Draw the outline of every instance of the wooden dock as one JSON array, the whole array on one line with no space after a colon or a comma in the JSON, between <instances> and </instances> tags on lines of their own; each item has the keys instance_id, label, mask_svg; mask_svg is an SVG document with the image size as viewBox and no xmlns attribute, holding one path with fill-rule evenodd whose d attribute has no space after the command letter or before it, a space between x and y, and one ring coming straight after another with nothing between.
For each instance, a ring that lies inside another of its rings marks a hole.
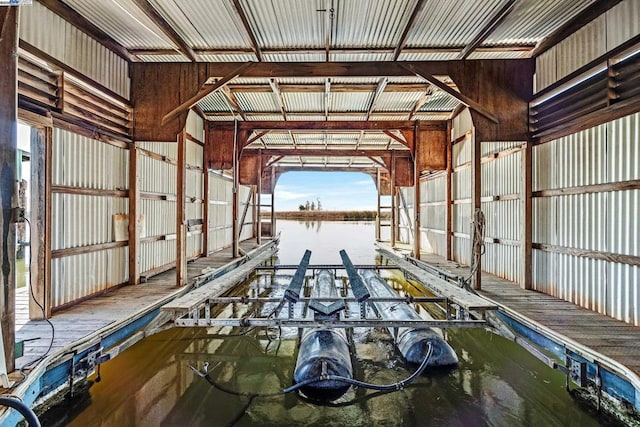
<instances>
[{"instance_id":1,"label":"wooden dock","mask_svg":"<svg viewBox=\"0 0 640 427\"><path fill-rule=\"evenodd\" d=\"M211 275L219 269L234 261L231 255L231 249L227 248L196 260L188 264L188 285L181 287L176 287L175 269L170 270L150 278L147 282L134 286L125 286L88 300L82 302L56 314L50 320L55 328L55 337L49 356L68 348L78 342L108 331L113 330L140 314L159 307L191 289L193 284L202 280L203 275ZM19 370L40 357L46 352L50 342L52 330L46 321L30 321L28 317L28 288L22 288L17 291L16 304L16 341L35 339L25 342L24 355L16 360L16 369ZM241 242L241 249L246 253L256 250L257 246L254 239ZM266 240L261 249L272 243ZM22 378L19 373L13 380L18 380Z\"/></svg>"},{"instance_id":2,"label":"wooden dock","mask_svg":"<svg viewBox=\"0 0 640 427\"><path fill-rule=\"evenodd\" d=\"M627 378L637 389L640 385L640 328L599 313L580 307L570 302L535 291L522 289L517 283L483 272L482 277L482 290L477 292L480 296L497 305L499 309L522 324L540 332L549 338L564 345L589 360L598 362L602 366ZM447 260L435 254L421 253L421 260L440 269L465 277L469 276L469 267ZM398 253L408 253L411 251L402 249Z\"/></svg>"}]
</instances>

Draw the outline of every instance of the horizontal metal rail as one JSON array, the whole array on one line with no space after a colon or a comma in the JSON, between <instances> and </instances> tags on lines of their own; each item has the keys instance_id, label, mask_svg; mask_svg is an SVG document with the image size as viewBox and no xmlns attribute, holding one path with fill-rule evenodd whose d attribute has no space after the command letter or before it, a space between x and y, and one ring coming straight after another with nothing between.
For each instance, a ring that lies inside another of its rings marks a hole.
<instances>
[{"instance_id":1,"label":"horizontal metal rail","mask_svg":"<svg viewBox=\"0 0 640 427\"><path fill-rule=\"evenodd\" d=\"M308 265L306 270L318 270L322 269L335 270L345 270L345 266L341 264L318 264L316 265ZM267 271L288 270L295 270L299 267L296 265L282 264L284 265L264 266L260 266L255 269L259 271L263 270ZM387 270L398 270L399 267L392 265L353 265L357 269L364 269Z\"/></svg>"},{"instance_id":2,"label":"horizontal metal rail","mask_svg":"<svg viewBox=\"0 0 640 427\"><path fill-rule=\"evenodd\" d=\"M347 319L325 320L287 319L232 318L196 319L188 318L180 318L175 321L175 326L182 327L210 327L214 326L249 327L290 327L305 328L328 327L332 328L383 327L389 328L402 327L408 327L421 329L432 328L482 328L486 326L485 320L393 320L363 319L353 320Z\"/></svg>"},{"instance_id":3,"label":"horizontal metal rail","mask_svg":"<svg viewBox=\"0 0 640 427\"><path fill-rule=\"evenodd\" d=\"M273 297L217 297L208 299L208 303L223 304L240 303L244 304L255 303L274 303L283 301L283 298ZM393 302L416 303L429 303L446 302L448 298L440 297L370 297L366 302ZM356 298L352 297L340 298L342 297L318 297L314 298L300 297L297 302L310 302L312 299L321 302L331 302L341 300L345 302L359 302Z\"/></svg>"}]
</instances>

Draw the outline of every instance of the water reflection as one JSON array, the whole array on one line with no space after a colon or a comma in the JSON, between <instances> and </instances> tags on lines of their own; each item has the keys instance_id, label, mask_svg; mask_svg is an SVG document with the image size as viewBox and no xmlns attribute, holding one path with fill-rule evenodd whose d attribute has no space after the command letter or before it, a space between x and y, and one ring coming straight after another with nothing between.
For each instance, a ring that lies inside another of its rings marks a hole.
<instances>
[{"instance_id":1,"label":"water reflection","mask_svg":"<svg viewBox=\"0 0 640 427\"><path fill-rule=\"evenodd\" d=\"M580 409L564 389L564 377L546 367L515 344L483 330L452 330L445 334L461 360L455 370L428 372L404 390L383 394L354 388L333 404L322 406L310 403L296 394L251 399L225 392L212 386L191 371L189 365L200 366L207 361L211 375L223 388L243 392L273 392L291 385L296 356L297 330L243 330L227 327L203 329L174 329L145 339L102 367L101 382L93 384L82 400L74 399L79 407L62 407L50 414L44 425L99 426L214 426L223 425L256 426L307 425L340 426L404 425L409 426L516 426L521 425L562 426L566 425L597 426L597 419ZM372 247L373 225L359 223L352 228L323 223L323 233L319 234L300 223L279 221L278 225L283 232L280 262L286 264L297 262L306 247L314 250L312 263L340 263L336 248L346 248L355 263L373 263L375 252L364 246L365 242ZM383 329L361 330L354 334L354 374L356 378L379 384L388 384L408 377L414 367L406 366L396 352L391 338ZM291 278L286 276L261 275L252 278L236 295L280 296ZM237 304L225 307L219 315L227 317L239 317L272 310L271 304L248 306ZM388 280L404 292L415 294L419 290L405 282L400 275L389 272Z\"/></svg>"}]
</instances>

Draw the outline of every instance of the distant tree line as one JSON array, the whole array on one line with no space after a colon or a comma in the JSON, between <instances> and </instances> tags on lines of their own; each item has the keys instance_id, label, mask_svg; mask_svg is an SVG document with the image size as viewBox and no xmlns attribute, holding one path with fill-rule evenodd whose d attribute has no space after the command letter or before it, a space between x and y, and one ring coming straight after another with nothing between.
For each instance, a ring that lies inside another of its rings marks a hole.
<instances>
[{"instance_id":1,"label":"distant tree line","mask_svg":"<svg viewBox=\"0 0 640 427\"><path fill-rule=\"evenodd\" d=\"M302 211L321 211L322 207L320 199L318 197L317 202L307 200L305 204L300 204L299 206L299 210Z\"/></svg>"}]
</instances>

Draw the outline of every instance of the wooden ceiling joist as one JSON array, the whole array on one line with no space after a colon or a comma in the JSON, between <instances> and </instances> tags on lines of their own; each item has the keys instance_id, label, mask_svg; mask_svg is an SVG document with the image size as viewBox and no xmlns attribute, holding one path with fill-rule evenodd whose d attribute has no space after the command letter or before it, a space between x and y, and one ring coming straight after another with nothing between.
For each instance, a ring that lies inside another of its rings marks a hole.
<instances>
[{"instance_id":1,"label":"wooden ceiling joist","mask_svg":"<svg viewBox=\"0 0 640 427\"><path fill-rule=\"evenodd\" d=\"M161 124L163 125L174 119L182 113L186 111L195 105L201 100L208 95L219 89L228 83L228 82L237 77L244 71L256 63L252 62L248 62L239 66L230 73L212 85L206 85L199 90L198 93L170 111L162 119Z\"/></svg>"},{"instance_id":2,"label":"wooden ceiling joist","mask_svg":"<svg viewBox=\"0 0 640 427\"><path fill-rule=\"evenodd\" d=\"M321 93L325 94L325 99L327 94L336 93L373 92L377 89L377 84L361 83L332 83L329 77L324 83L312 84L307 83L303 84L293 83L283 84L279 84L279 88L282 93L300 92L309 93ZM423 83L386 83L385 92L426 92L431 85ZM229 89L235 92L241 92L264 93L272 92L270 85L266 83L264 84L228 84Z\"/></svg>"},{"instance_id":3,"label":"wooden ceiling joist","mask_svg":"<svg viewBox=\"0 0 640 427\"><path fill-rule=\"evenodd\" d=\"M246 121L247 119L246 115L242 109L235 95L228 86L224 86L219 90L221 90L232 107L235 112L240 115L241 118Z\"/></svg>"},{"instance_id":4,"label":"wooden ceiling joist","mask_svg":"<svg viewBox=\"0 0 640 427\"><path fill-rule=\"evenodd\" d=\"M387 156L391 154L391 151L395 151L395 155L401 157L410 157L410 150L395 150L373 149L369 150L359 149L328 149L320 148L316 149L308 148L279 148L253 149L245 148L242 153L244 155L258 155L260 154L270 156L299 156L322 157L372 157Z\"/></svg>"},{"instance_id":5,"label":"wooden ceiling joist","mask_svg":"<svg viewBox=\"0 0 640 427\"><path fill-rule=\"evenodd\" d=\"M125 60L137 63L138 59L106 33L63 2L56 0L36 0L41 4L91 37L106 47Z\"/></svg>"},{"instance_id":6,"label":"wooden ceiling joist","mask_svg":"<svg viewBox=\"0 0 640 427\"><path fill-rule=\"evenodd\" d=\"M360 121L364 119L366 112L348 111L329 111L329 117L340 117L346 119L351 119ZM408 113L407 111L386 111L372 114L370 120L378 120L377 117L384 117L388 120L386 117L392 117L398 120L406 120ZM212 121L222 121L233 120L232 113L225 111L204 111L205 116L212 119ZM299 117L307 117L311 116L324 117L324 111L319 111L311 112L296 112L287 114L288 121L296 120ZM451 113L450 111L424 111L416 114L428 114L432 120L448 120ZM264 111L260 112L244 112L249 122L255 117L274 116L281 116L281 111Z\"/></svg>"},{"instance_id":7,"label":"wooden ceiling joist","mask_svg":"<svg viewBox=\"0 0 640 427\"><path fill-rule=\"evenodd\" d=\"M285 130L283 131L298 130L357 131L363 130L368 131L401 130L411 130L415 128L415 121L248 121L239 123L240 129L249 131L260 130ZM440 129L447 126L445 121L441 122L426 122L420 124L421 129ZM209 122L209 126L215 128L217 122Z\"/></svg>"},{"instance_id":8,"label":"wooden ceiling joist","mask_svg":"<svg viewBox=\"0 0 640 427\"><path fill-rule=\"evenodd\" d=\"M494 30L508 15L512 10L517 0L510 0L504 4L502 8L495 13L489 20L485 26L480 30L474 38L460 53L457 58L462 60L468 58L469 55L474 52L477 47L479 47Z\"/></svg>"},{"instance_id":9,"label":"wooden ceiling joist","mask_svg":"<svg viewBox=\"0 0 640 427\"><path fill-rule=\"evenodd\" d=\"M242 6L238 0L233 0L233 4L236 12L242 23L245 31L251 42L252 50L256 56L257 59L260 63L262 60L262 52L254 33L250 25L246 15Z\"/></svg>"},{"instance_id":10,"label":"wooden ceiling joist","mask_svg":"<svg viewBox=\"0 0 640 427\"><path fill-rule=\"evenodd\" d=\"M406 63L401 65L427 81L442 90L473 110L495 123L499 123L499 121L493 113L475 101L450 87L434 76L423 71L410 63Z\"/></svg>"},{"instance_id":11,"label":"wooden ceiling joist","mask_svg":"<svg viewBox=\"0 0 640 427\"><path fill-rule=\"evenodd\" d=\"M370 103L366 114L366 118L368 121L386 87L389 79L385 77L379 80L377 86Z\"/></svg>"},{"instance_id":12,"label":"wooden ceiling joist","mask_svg":"<svg viewBox=\"0 0 640 427\"><path fill-rule=\"evenodd\" d=\"M196 53L169 24L162 15L160 15L156 9L150 4L148 0L134 0L135 4L178 48L179 52L181 53L193 62L197 61Z\"/></svg>"},{"instance_id":13,"label":"wooden ceiling joist","mask_svg":"<svg viewBox=\"0 0 640 427\"><path fill-rule=\"evenodd\" d=\"M287 121L287 116L286 109L283 96L280 89L276 79L272 78L269 81L270 88L274 95L278 106L280 109L280 113L282 114L283 120Z\"/></svg>"}]
</instances>

